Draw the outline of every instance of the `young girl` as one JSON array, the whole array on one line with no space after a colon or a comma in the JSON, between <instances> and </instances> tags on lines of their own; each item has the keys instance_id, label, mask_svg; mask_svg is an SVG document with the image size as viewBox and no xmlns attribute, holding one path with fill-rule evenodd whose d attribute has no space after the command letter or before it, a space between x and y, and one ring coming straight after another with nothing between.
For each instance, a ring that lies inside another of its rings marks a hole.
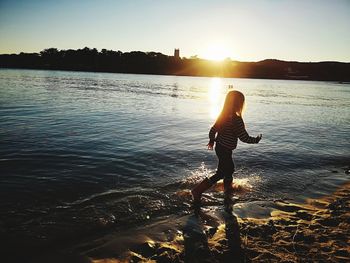
<instances>
[{"instance_id":1,"label":"young girl","mask_svg":"<svg viewBox=\"0 0 350 263\"><path fill-rule=\"evenodd\" d=\"M236 148L237 144L238 138L243 142L252 144L257 143L261 140L262 136L261 134L256 137L250 137L245 129L245 126L242 117L242 113L244 105L244 95L240 92L232 89L226 96L225 102L222 110L214 125L211 128L209 132L209 138L208 149L212 151L215 142L216 142L215 151L219 160L217 170L215 174L209 178L205 179L191 190L194 202L200 202L201 194L209 188L219 180L224 178L224 188L225 194L232 193L232 175L235 169L232 157L232 151Z\"/></svg>"}]
</instances>

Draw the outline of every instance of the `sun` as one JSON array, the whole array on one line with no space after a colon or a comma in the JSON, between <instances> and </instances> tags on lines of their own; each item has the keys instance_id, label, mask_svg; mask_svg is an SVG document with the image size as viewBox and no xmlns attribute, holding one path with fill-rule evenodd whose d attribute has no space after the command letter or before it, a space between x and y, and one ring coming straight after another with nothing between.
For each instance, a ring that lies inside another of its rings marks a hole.
<instances>
[{"instance_id":1,"label":"sun","mask_svg":"<svg viewBox=\"0 0 350 263\"><path fill-rule=\"evenodd\" d=\"M230 53L228 49L228 48L221 44L214 44L209 46L203 51L203 55L202 57L209 60L220 61L221 61L229 57L230 57Z\"/></svg>"}]
</instances>

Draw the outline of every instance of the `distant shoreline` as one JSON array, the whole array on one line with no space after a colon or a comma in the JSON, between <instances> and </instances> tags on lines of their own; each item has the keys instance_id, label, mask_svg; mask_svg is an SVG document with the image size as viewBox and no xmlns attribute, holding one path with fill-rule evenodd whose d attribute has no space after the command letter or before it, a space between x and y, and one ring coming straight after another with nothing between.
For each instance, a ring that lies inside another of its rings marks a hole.
<instances>
[{"instance_id":1,"label":"distant shoreline","mask_svg":"<svg viewBox=\"0 0 350 263\"><path fill-rule=\"evenodd\" d=\"M350 82L350 63L344 62L292 62L270 59L257 62L245 62L233 61L229 59L219 62L196 58L184 58L169 56L155 52L142 52L138 51L126 52L107 50L104 49L100 52L95 49L86 48L75 50L58 50L54 48L50 48L37 53L4 54L0 56L0 68L19 69L56 70L91 72L122 73L157 75L189 76L198 77L246 78L259 79L300 80L323 81Z\"/></svg>"}]
</instances>

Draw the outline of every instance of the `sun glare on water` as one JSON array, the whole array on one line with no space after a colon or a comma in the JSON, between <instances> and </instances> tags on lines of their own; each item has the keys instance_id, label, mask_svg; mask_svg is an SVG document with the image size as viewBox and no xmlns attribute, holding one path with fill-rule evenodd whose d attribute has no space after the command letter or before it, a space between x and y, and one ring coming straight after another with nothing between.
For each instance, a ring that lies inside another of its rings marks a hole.
<instances>
[{"instance_id":1,"label":"sun glare on water","mask_svg":"<svg viewBox=\"0 0 350 263\"><path fill-rule=\"evenodd\" d=\"M210 110L210 118L215 119L216 119L220 112L222 104L221 106L220 102L222 101L222 90L223 86L222 81L220 78L214 77L216 78L212 78L211 81L208 92L208 97L210 105L209 104Z\"/></svg>"}]
</instances>

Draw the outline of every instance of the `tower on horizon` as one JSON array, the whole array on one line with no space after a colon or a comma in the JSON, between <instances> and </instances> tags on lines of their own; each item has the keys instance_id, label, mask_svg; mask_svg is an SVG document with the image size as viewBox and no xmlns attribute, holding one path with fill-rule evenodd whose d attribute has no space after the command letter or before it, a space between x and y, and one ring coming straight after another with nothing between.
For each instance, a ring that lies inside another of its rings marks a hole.
<instances>
[{"instance_id":1,"label":"tower on horizon","mask_svg":"<svg viewBox=\"0 0 350 263\"><path fill-rule=\"evenodd\" d=\"M175 48L174 53L174 57L177 59L181 58L180 57L180 50Z\"/></svg>"}]
</instances>

